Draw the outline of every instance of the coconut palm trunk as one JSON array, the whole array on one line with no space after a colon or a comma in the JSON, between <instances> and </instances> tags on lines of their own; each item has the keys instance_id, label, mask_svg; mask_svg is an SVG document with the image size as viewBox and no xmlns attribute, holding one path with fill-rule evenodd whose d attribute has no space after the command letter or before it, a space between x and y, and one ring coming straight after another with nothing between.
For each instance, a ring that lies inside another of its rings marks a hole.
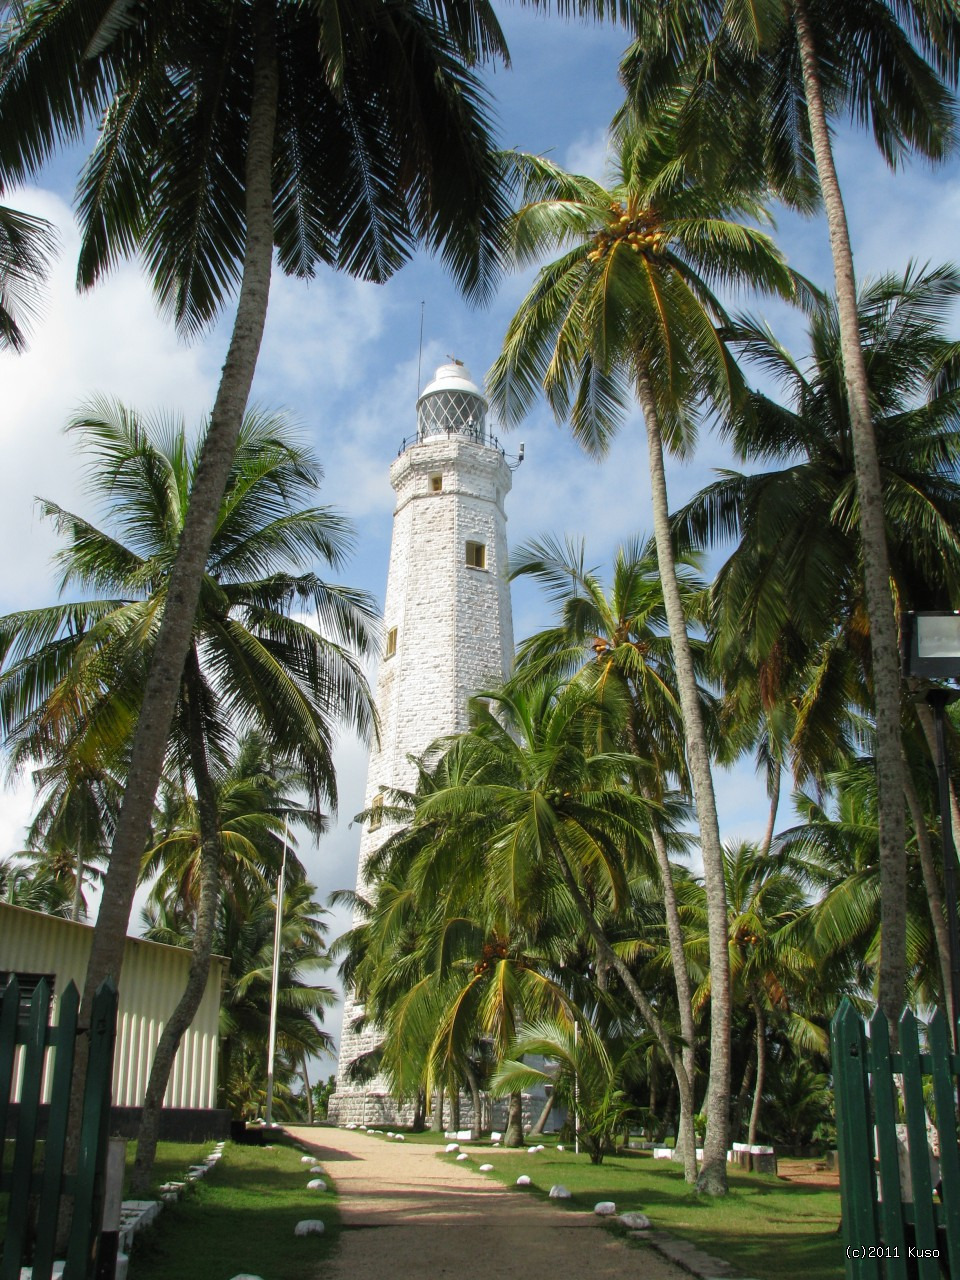
<instances>
[{"instance_id":1,"label":"coconut palm trunk","mask_svg":"<svg viewBox=\"0 0 960 1280\"><path fill-rule=\"evenodd\" d=\"M688 1114L692 1120L683 1136L687 1145L684 1155L685 1176L688 1169L696 1170L696 1153L695 1136L692 1121L694 1100L692 1076L688 1074L661 1020L624 960L614 950L579 886L562 848L554 840L553 851L562 876L577 910L595 944L598 960L618 974L630 998L646 1023L653 1032L673 1071L681 1101L681 1114Z\"/></svg>"},{"instance_id":2,"label":"coconut palm trunk","mask_svg":"<svg viewBox=\"0 0 960 1280\"><path fill-rule=\"evenodd\" d=\"M272 164L279 83L271 0L260 0L256 7L257 43L246 165L246 236L242 277L233 331L190 500L144 694L108 868L84 986L83 1005L88 1010L97 986L109 975L118 982L127 927L142 856L149 837L154 802L197 607L208 552L251 387L267 314L273 247Z\"/></svg>"},{"instance_id":3,"label":"coconut palm trunk","mask_svg":"<svg viewBox=\"0 0 960 1280\"><path fill-rule=\"evenodd\" d=\"M696 1034L692 1008L692 996L674 883L665 842L661 832L653 825L650 832L660 872L664 898L665 918L677 997L682 1039L681 1060L686 1079L686 1086L680 1089L681 1107L676 1152L683 1161L685 1181L695 1183L697 1178L696 1139L693 1124L695 1105L694 1082L695 1078Z\"/></svg>"},{"instance_id":4,"label":"coconut palm trunk","mask_svg":"<svg viewBox=\"0 0 960 1280\"><path fill-rule=\"evenodd\" d=\"M748 1144L752 1146L756 1143L762 1097L765 1084L767 1055L766 1042L766 1020L761 1002L754 991L750 996L756 1019L755 1036L756 1066L756 1077L748 1131Z\"/></svg>"},{"instance_id":5,"label":"coconut palm trunk","mask_svg":"<svg viewBox=\"0 0 960 1280\"><path fill-rule=\"evenodd\" d=\"M708 1125L704 1144L703 1165L697 1180L698 1188L712 1195L725 1193L727 1182L726 1156L729 1136L731 998L728 947L728 925L722 849L709 754L699 702L696 679L676 573L671 534L662 439L656 401L650 378L642 359L638 362L636 388L647 434L654 533L666 615L675 663L689 774L697 813L706 893L710 965L710 1067L706 1098Z\"/></svg>"},{"instance_id":6,"label":"coconut palm trunk","mask_svg":"<svg viewBox=\"0 0 960 1280\"><path fill-rule=\"evenodd\" d=\"M759 857L765 857L769 855L775 831L780 798L782 777L782 768L779 762L774 762L770 788L768 818L767 825L759 849Z\"/></svg>"},{"instance_id":7,"label":"coconut palm trunk","mask_svg":"<svg viewBox=\"0 0 960 1280\"><path fill-rule=\"evenodd\" d=\"M195 647L191 646L188 656L186 685L189 718L191 770L194 778L201 837L200 870L200 889L187 983L175 1008L163 1029L154 1055L143 1103L132 1182L133 1195L144 1196L149 1190L155 1160L161 1110L174 1060L184 1034L192 1023L203 997L208 980L221 887L219 819L215 788L210 774L199 701L202 690L199 662Z\"/></svg>"},{"instance_id":8,"label":"coconut palm trunk","mask_svg":"<svg viewBox=\"0 0 960 1280\"><path fill-rule=\"evenodd\" d=\"M506 1148L518 1148L524 1146L523 1135L522 1094L519 1090L509 1094L507 1122L502 1145Z\"/></svg>"},{"instance_id":9,"label":"coconut palm trunk","mask_svg":"<svg viewBox=\"0 0 960 1280\"><path fill-rule=\"evenodd\" d=\"M680 922L673 876L665 841L659 829L654 822L649 831L660 873L664 902L665 920L678 1003L679 1018L682 1038L681 1060L688 1086L680 1088L681 1106L677 1145L673 1157L683 1161L685 1181L694 1184L697 1177L696 1138L693 1126L696 1047L696 1031L692 1008L692 995L684 948L682 926ZM639 758L642 754L632 723L629 728L632 750ZM648 787L640 789L647 800L656 799ZM629 687L635 706L639 695L631 682Z\"/></svg>"},{"instance_id":10,"label":"coconut palm trunk","mask_svg":"<svg viewBox=\"0 0 960 1280\"><path fill-rule=\"evenodd\" d=\"M542 1109L538 1119L530 1131L530 1136L540 1136L544 1131L546 1123L553 1109L555 1098L555 1094L551 1093L547 1099Z\"/></svg>"},{"instance_id":11,"label":"coconut palm trunk","mask_svg":"<svg viewBox=\"0 0 960 1280\"><path fill-rule=\"evenodd\" d=\"M843 200L834 160L813 33L805 0L791 0L813 149L828 226L833 263L841 349L849 410L860 521L865 595L869 618L875 705L881 895L881 951L877 1000L895 1034L906 990L906 890L905 819L900 732L900 676L896 618L891 591L880 472L870 405L869 389L860 337L852 248Z\"/></svg>"}]
</instances>

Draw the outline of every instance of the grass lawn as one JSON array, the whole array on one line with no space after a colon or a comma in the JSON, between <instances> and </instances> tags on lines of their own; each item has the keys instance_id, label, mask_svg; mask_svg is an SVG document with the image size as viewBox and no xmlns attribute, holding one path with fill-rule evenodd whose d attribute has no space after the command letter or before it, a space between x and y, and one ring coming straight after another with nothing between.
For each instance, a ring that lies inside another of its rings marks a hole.
<instances>
[{"instance_id":1,"label":"grass lawn","mask_svg":"<svg viewBox=\"0 0 960 1280\"><path fill-rule=\"evenodd\" d=\"M485 1144L462 1144L466 1152L477 1146L476 1162L492 1162L496 1179L513 1186L518 1176L528 1174L533 1181L531 1188L516 1188L517 1193L546 1196L552 1183L563 1183L572 1193L572 1200L554 1202L566 1208L590 1211L598 1200L615 1200L619 1212L642 1210L655 1225L732 1264L740 1274L762 1280L836 1280L843 1276L843 1238L836 1233L840 1217L839 1191L835 1188L790 1182L778 1177L752 1175L731 1169L729 1195L719 1200L701 1197L687 1188L681 1172L668 1161L654 1161L648 1153L632 1152L605 1158L601 1166L590 1165L588 1156L556 1151L551 1143L539 1154L491 1149ZM443 1160L455 1161L455 1155L440 1155Z\"/></svg>"},{"instance_id":2,"label":"grass lawn","mask_svg":"<svg viewBox=\"0 0 960 1280\"><path fill-rule=\"evenodd\" d=\"M308 1191L309 1169L301 1160L302 1152L278 1138L272 1149L227 1143L222 1158L206 1177L187 1188L179 1200L166 1206L156 1223L138 1234L134 1243L129 1274L132 1280L227 1280L242 1272L258 1274L273 1280L298 1280L319 1272L322 1262L331 1255L338 1231L335 1197L329 1178L327 1192ZM188 1167L202 1151L192 1144L161 1144L157 1182L182 1179ZM303 1218L321 1218L327 1226L324 1236L294 1237L294 1226ZM212 1149L209 1143L202 1148L204 1156Z\"/></svg>"}]
</instances>

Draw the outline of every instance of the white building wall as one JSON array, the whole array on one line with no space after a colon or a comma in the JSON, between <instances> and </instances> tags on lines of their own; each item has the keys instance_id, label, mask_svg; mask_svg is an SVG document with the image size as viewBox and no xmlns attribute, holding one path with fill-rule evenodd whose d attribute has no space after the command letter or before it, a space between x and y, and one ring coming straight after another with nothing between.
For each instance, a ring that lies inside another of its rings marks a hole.
<instances>
[{"instance_id":1,"label":"white building wall","mask_svg":"<svg viewBox=\"0 0 960 1280\"><path fill-rule=\"evenodd\" d=\"M112 1086L113 1106L141 1106L154 1053L165 1023L185 988L190 958L190 951L127 937L120 980L117 1029ZM60 996L71 981L82 990L94 930L90 926L0 903L0 971L55 974L54 1022L58 1019ZM220 994L227 961L215 955L201 1005L177 1052L163 1106L203 1109L216 1107L216 1088ZM50 1079L46 1079L42 1100L48 1103ZM19 1100L19 1086L11 1099Z\"/></svg>"},{"instance_id":2,"label":"white building wall","mask_svg":"<svg viewBox=\"0 0 960 1280\"><path fill-rule=\"evenodd\" d=\"M379 663L376 693L381 732L379 749L372 750L368 767L365 808L385 789L413 789L417 774L408 757L422 754L437 738L467 729L469 697L504 680L511 670L514 651L504 502L512 482L512 474L499 448L455 433L429 436L404 451L391 465L391 483L397 495L384 610L384 634L396 629L396 652ZM363 1011L349 992L345 1003L337 1092L331 1100L330 1118L361 1123L387 1113L398 1121L409 1118L397 1112L383 1078L355 1087L345 1078L348 1064L380 1043L378 1029L372 1025L357 1035L350 1026ZM363 868L390 831L386 822L378 829L364 828L360 841L357 887L361 897L368 887ZM485 547L485 568L467 565L467 542L480 543ZM433 478L440 476L442 486L436 492Z\"/></svg>"}]
</instances>

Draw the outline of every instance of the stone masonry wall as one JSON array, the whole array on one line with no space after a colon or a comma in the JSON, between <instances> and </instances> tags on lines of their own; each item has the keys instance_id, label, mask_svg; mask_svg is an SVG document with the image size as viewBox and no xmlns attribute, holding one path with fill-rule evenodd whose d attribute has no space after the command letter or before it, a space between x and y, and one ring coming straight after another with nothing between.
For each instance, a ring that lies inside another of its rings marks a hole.
<instances>
[{"instance_id":1,"label":"stone masonry wall","mask_svg":"<svg viewBox=\"0 0 960 1280\"><path fill-rule=\"evenodd\" d=\"M501 682L511 671L514 651L504 501L513 479L499 450L461 436L432 436L402 453L391 466L391 483L397 495L384 612L384 635L396 629L396 652L380 661L376 691L381 739L370 755L365 796L366 809L384 790L413 788L417 773L407 757L421 754L438 738L468 727L468 700L474 693ZM354 1030L363 1010L348 992L341 1037L337 1090L330 1101L330 1117L341 1123L363 1123L356 1111L394 1108L392 1123L402 1123L382 1077L360 1086L349 1083L347 1069L352 1060L378 1046L380 1035L375 1025ZM391 831L386 821L376 830L365 824L360 840L357 890L362 897L368 887L364 869L369 858ZM467 542L481 543L485 549L485 568L467 565ZM433 478L441 477L440 491L434 491Z\"/></svg>"}]
</instances>

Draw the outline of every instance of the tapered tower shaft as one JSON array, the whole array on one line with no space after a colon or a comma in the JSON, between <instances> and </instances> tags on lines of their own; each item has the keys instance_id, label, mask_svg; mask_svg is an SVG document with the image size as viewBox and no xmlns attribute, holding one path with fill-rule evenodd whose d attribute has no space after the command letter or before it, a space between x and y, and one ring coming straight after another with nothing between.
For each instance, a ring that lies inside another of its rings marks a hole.
<instances>
[{"instance_id":1,"label":"tapered tower shaft","mask_svg":"<svg viewBox=\"0 0 960 1280\"><path fill-rule=\"evenodd\" d=\"M389 472L396 499L384 613L385 643L375 687L381 738L370 755L364 805L372 815L361 834L357 886L362 898L370 889L365 872L368 859L389 833L389 825L376 814L387 791L414 788L417 773L409 757L421 755L436 739L467 728L469 699L476 691L498 684L510 673L514 653L507 557L505 499L513 479L504 454L486 428L486 401L460 363L442 366L417 403L417 437L403 445ZM341 1123L399 1122L402 1118L382 1078L361 1084L351 1080L351 1064L378 1045L381 1035L374 1025L357 1029L363 1009L348 992L341 1037L337 1089L330 1102L330 1117Z\"/></svg>"}]
</instances>

